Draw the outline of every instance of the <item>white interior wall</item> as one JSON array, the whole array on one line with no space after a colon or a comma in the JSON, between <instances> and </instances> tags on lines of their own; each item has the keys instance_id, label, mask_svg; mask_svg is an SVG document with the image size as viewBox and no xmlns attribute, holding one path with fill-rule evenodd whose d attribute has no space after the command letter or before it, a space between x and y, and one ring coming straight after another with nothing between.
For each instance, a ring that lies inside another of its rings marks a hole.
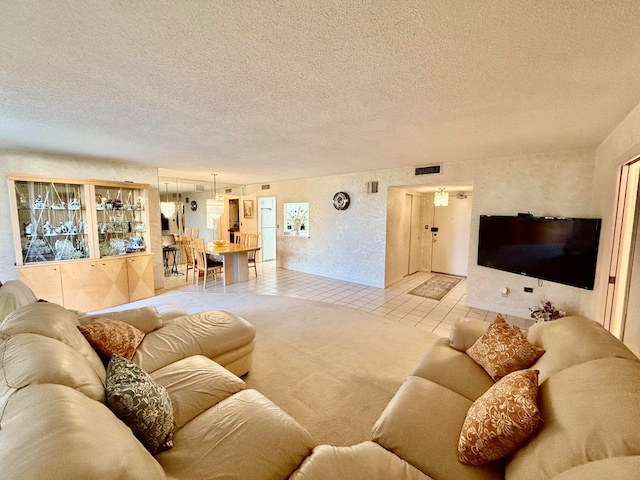
<instances>
[{"instance_id":1,"label":"white interior wall","mask_svg":"<svg viewBox=\"0 0 640 480\"><path fill-rule=\"evenodd\" d=\"M149 224L151 243L150 249L154 254L154 281L156 289L164 286L162 249L157 169L143 166L116 162L102 159L65 156L7 150L0 150L0 173L3 177L10 173L48 177L61 177L118 181L128 181L149 184L148 196ZM17 278L17 271L15 267L15 256L10 211L5 207L0 210L0 281ZM2 180L0 184L0 197L3 205L7 206L9 196L7 180Z\"/></svg>"},{"instance_id":2,"label":"white interior wall","mask_svg":"<svg viewBox=\"0 0 640 480\"><path fill-rule=\"evenodd\" d=\"M467 303L472 306L527 317L530 309L545 297L571 313L579 313L582 298L592 296L592 292L548 282L539 287L535 279L477 266L478 219L480 214L495 214L514 215L525 210L540 216L586 217L590 215L594 164L594 149L573 151L528 155L445 164L441 175L415 177L413 169L404 168L284 182L272 183L270 192L277 195L279 213L284 202L309 202L311 211L310 239L282 237L282 227L278 231L278 266L294 270L381 287L402 278L396 267L399 241L395 234L402 235L397 223L402 215L405 190L411 190L412 185L474 185L467 293ZM334 210L331 201L337 191L346 191L351 197L351 206L345 211ZM373 180L379 181L379 193L366 194L365 183ZM254 196L260 189L260 185L247 186L247 193ZM501 297L500 288L506 286L512 291L508 298ZM534 294L523 293L524 286L534 286Z\"/></svg>"}]
</instances>

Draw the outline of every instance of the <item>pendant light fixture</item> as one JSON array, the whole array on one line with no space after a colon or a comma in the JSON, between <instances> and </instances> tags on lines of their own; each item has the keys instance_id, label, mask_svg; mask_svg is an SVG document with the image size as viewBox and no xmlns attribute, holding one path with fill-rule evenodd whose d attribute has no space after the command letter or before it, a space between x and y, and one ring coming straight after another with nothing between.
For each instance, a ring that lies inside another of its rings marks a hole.
<instances>
[{"instance_id":1,"label":"pendant light fixture","mask_svg":"<svg viewBox=\"0 0 640 480\"><path fill-rule=\"evenodd\" d=\"M166 202L161 202L160 207L162 213L166 218L170 218L174 215L176 210L176 206L175 202L169 202L168 186L168 182L165 182L166 198Z\"/></svg>"},{"instance_id":2,"label":"pendant light fixture","mask_svg":"<svg viewBox=\"0 0 640 480\"><path fill-rule=\"evenodd\" d=\"M213 178L211 194L211 199L207 199L207 210L208 214L214 221L218 219L224 212L224 203L223 199L218 199L217 193L216 178L217 174L212 174Z\"/></svg>"}]
</instances>

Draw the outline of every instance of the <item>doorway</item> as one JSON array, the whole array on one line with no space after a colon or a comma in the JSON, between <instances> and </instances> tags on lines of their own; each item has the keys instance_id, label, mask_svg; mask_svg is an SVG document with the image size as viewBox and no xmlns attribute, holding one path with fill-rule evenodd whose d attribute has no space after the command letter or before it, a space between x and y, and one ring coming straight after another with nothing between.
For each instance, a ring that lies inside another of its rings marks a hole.
<instances>
[{"instance_id":1,"label":"doorway","mask_svg":"<svg viewBox=\"0 0 640 480\"><path fill-rule=\"evenodd\" d=\"M431 271L441 273L459 276L467 276L468 270L469 246L472 201L470 192L462 192L455 195L450 195L448 206L433 207L433 225L431 229L431 236L432 244Z\"/></svg>"},{"instance_id":2,"label":"doorway","mask_svg":"<svg viewBox=\"0 0 640 480\"><path fill-rule=\"evenodd\" d=\"M258 218L261 243L260 247L261 259L262 262L276 260L276 230L277 226L276 221L276 198L272 196L268 197L259 197L258 202L259 214Z\"/></svg>"},{"instance_id":3,"label":"doorway","mask_svg":"<svg viewBox=\"0 0 640 480\"><path fill-rule=\"evenodd\" d=\"M630 293L640 291L640 255L635 254L640 251L638 230L640 210L638 204L640 200L638 192L640 181L640 158L637 158L621 167L615 223L604 317L604 326L613 334L625 343L636 355L640 350L640 322L629 320L636 318L640 311L640 302L637 295Z\"/></svg>"}]
</instances>

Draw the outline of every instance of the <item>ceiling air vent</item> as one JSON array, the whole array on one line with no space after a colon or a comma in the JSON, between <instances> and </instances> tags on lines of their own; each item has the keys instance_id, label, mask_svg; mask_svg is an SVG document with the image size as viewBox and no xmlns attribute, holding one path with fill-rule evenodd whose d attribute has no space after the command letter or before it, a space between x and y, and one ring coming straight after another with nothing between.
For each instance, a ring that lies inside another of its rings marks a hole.
<instances>
[{"instance_id":1,"label":"ceiling air vent","mask_svg":"<svg viewBox=\"0 0 640 480\"><path fill-rule=\"evenodd\" d=\"M266 190L270 189L270 185L268 184L264 185L262 185L261 188L262 190Z\"/></svg>"},{"instance_id":2,"label":"ceiling air vent","mask_svg":"<svg viewBox=\"0 0 640 480\"><path fill-rule=\"evenodd\" d=\"M440 174L441 172L441 165L430 165L432 166L416 167L415 170L415 175L429 175Z\"/></svg>"},{"instance_id":3,"label":"ceiling air vent","mask_svg":"<svg viewBox=\"0 0 640 480\"><path fill-rule=\"evenodd\" d=\"M200 185L196 184L197 185L194 185L196 193L197 192L204 192L205 190L205 189L204 185Z\"/></svg>"}]
</instances>

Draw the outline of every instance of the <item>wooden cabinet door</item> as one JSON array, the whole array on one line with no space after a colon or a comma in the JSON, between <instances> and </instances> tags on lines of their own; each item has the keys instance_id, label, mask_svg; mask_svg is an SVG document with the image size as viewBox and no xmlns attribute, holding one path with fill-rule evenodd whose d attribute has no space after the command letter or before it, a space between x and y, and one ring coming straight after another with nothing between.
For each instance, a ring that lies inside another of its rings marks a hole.
<instances>
[{"instance_id":1,"label":"wooden cabinet door","mask_svg":"<svg viewBox=\"0 0 640 480\"><path fill-rule=\"evenodd\" d=\"M82 311L89 311L96 310L100 307L98 299L98 267L95 261L89 262L76 262L60 265L64 304L65 308L74 309Z\"/></svg>"},{"instance_id":2,"label":"wooden cabinet door","mask_svg":"<svg viewBox=\"0 0 640 480\"><path fill-rule=\"evenodd\" d=\"M18 278L30 288L39 299L43 299L56 304L63 305L63 299L60 269L58 265L53 265L44 264L40 265L31 265L18 268Z\"/></svg>"},{"instance_id":3,"label":"wooden cabinet door","mask_svg":"<svg viewBox=\"0 0 640 480\"><path fill-rule=\"evenodd\" d=\"M154 281L152 255L135 255L127 258L127 268L129 295L129 301L134 301L154 296Z\"/></svg>"},{"instance_id":4,"label":"wooden cabinet door","mask_svg":"<svg viewBox=\"0 0 640 480\"><path fill-rule=\"evenodd\" d=\"M123 304L129 302L129 292L128 281L127 264L125 258L116 258L112 259L102 259L98 261L98 279L99 301L101 309Z\"/></svg>"}]
</instances>

